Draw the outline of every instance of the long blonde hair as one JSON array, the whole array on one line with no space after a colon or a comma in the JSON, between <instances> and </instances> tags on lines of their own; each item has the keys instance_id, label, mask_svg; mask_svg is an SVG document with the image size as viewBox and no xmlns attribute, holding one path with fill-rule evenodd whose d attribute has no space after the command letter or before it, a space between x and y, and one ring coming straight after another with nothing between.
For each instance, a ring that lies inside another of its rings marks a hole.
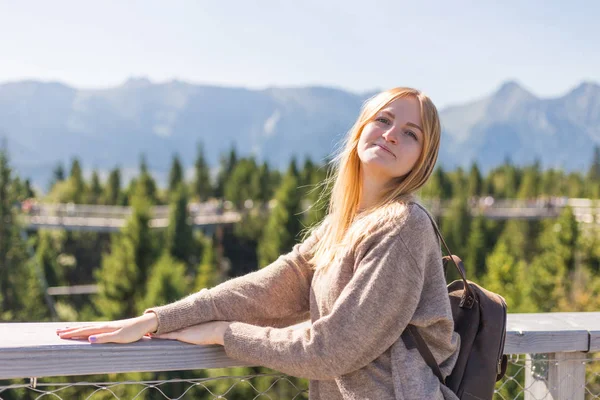
<instances>
[{"instance_id":1,"label":"long blonde hair","mask_svg":"<svg viewBox=\"0 0 600 400\"><path fill-rule=\"evenodd\" d=\"M332 161L334 165L333 172L327 179L328 183L333 183L327 216L323 221L312 229L319 229L322 224L326 224L318 242L313 249L313 255L310 261L315 269L327 268L344 251L354 248L377 226L403 214L407 203L415 192L424 185L431 174L437 160L441 133L439 115L433 102L423 93L415 89L403 87L398 87L380 93L365 102L357 120L348 133L339 153ZM365 125L373 120L380 110L397 98L414 97L419 101L422 127L424 135L422 151L413 169L405 176L396 178L384 190L378 202L368 210L358 210L359 201L361 196L361 164L357 150L358 142Z\"/></svg>"}]
</instances>

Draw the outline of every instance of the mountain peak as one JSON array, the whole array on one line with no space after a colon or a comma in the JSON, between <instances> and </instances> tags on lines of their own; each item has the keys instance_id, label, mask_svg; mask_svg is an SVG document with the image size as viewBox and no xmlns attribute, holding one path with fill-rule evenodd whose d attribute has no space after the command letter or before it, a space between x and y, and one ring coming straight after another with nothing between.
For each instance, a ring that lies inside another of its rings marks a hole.
<instances>
[{"instance_id":1,"label":"mountain peak","mask_svg":"<svg viewBox=\"0 0 600 400\"><path fill-rule=\"evenodd\" d=\"M504 99L513 99L517 98L524 99L532 99L536 97L527 90L520 84L515 80L510 80L503 83L495 93L493 97Z\"/></svg>"},{"instance_id":2,"label":"mountain peak","mask_svg":"<svg viewBox=\"0 0 600 400\"><path fill-rule=\"evenodd\" d=\"M594 82L590 81L584 81L570 92L571 95L580 96L590 96L596 94L600 94L600 85Z\"/></svg>"},{"instance_id":3,"label":"mountain peak","mask_svg":"<svg viewBox=\"0 0 600 400\"><path fill-rule=\"evenodd\" d=\"M152 85L152 82L146 77L131 77L125 81L123 85L125 87L133 88L146 87Z\"/></svg>"}]
</instances>

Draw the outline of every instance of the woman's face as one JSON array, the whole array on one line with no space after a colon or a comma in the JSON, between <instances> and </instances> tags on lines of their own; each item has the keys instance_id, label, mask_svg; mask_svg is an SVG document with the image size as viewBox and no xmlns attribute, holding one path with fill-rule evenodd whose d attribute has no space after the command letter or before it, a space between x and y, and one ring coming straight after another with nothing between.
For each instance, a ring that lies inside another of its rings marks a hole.
<instances>
[{"instance_id":1,"label":"woman's face","mask_svg":"<svg viewBox=\"0 0 600 400\"><path fill-rule=\"evenodd\" d=\"M421 153L423 146L423 135L420 113L420 105L417 98L409 97L396 99L385 106L376 114L372 121L366 124L360 136L357 150L363 170L368 177L385 181L407 175L415 165Z\"/></svg>"}]
</instances>

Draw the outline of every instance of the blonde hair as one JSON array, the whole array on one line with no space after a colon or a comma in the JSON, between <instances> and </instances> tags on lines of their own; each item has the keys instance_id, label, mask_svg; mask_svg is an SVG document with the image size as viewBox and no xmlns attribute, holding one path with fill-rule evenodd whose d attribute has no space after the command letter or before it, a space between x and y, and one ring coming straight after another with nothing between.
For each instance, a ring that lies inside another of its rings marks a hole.
<instances>
[{"instance_id":1,"label":"blonde hair","mask_svg":"<svg viewBox=\"0 0 600 400\"><path fill-rule=\"evenodd\" d=\"M406 204L415 192L424 185L431 174L437 160L441 133L441 129L438 112L434 104L424 93L412 88L398 87L380 93L365 102L358 118L346 137L339 153L332 161L334 166L332 175L327 178L325 185L333 183L327 216L324 221L310 230L318 229L325 224L319 240L314 247L311 262L315 269L325 269L346 250L355 248L372 230L381 224L397 218L405 213ZM422 151L413 169L405 176L396 178L385 188L378 202L368 210L358 210L359 201L361 196L361 163L357 150L358 142L365 125L373 120L379 111L395 99L412 97L418 100L420 105L421 125L423 129L423 144Z\"/></svg>"}]
</instances>

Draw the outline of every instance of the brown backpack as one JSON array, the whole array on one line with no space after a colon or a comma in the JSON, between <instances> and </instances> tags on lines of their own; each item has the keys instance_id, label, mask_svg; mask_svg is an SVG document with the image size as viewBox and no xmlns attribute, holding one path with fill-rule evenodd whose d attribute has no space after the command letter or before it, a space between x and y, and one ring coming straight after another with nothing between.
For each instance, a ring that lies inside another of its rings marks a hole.
<instances>
[{"instance_id":1,"label":"brown backpack","mask_svg":"<svg viewBox=\"0 0 600 400\"><path fill-rule=\"evenodd\" d=\"M482 399L487 400L492 399L496 382L505 375L507 364L507 356L503 354L506 334L507 305L503 297L467 280L462 260L451 253L433 219L423 207L415 203L427 213L440 240L449 255L443 258L444 270L450 260L462 278L447 285L455 325L454 330L460 335L460 348L457 361L450 375L444 379L437 363L430 350L415 326L409 325L401 336L408 348L417 347L421 355L440 381L455 393L460 399L469 400Z\"/></svg>"}]
</instances>

